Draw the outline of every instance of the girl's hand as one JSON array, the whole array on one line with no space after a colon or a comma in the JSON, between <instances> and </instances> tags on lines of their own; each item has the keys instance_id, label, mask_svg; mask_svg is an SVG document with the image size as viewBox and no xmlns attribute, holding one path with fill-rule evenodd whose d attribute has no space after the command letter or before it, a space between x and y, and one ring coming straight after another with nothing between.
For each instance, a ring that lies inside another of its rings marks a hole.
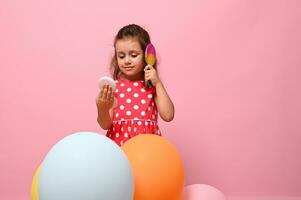
<instances>
[{"instance_id":1,"label":"girl's hand","mask_svg":"<svg viewBox=\"0 0 301 200\"><path fill-rule=\"evenodd\" d=\"M99 110L110 110L108 109L112 108L114 101L114 95L112 91L112 87L108 85L104 85L98 95L96 99L96 103Z\"/></svg>"},{"instance_id":2,"label":"girl's hand","mask_svg":"<svg viewBox=\"0 0 301 200\"><path fill-rule=\"evenodd\" d=\"M148 65L144 68L145 74L145 78L144 76L146 83L149 80L151 80L153 86L156 86L158 82L159 84L160 80L158 76L157 72L152 65Z\"/></svg>"}]
</instances>

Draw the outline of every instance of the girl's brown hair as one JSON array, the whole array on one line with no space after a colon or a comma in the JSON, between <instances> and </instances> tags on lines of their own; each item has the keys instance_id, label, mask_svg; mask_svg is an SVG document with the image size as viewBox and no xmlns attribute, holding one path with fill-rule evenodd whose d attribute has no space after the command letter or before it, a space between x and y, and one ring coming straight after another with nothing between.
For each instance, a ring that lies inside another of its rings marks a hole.
<instances>
[{"instance_id":1,"label":"girl's brown hair","mask_svg":"<svg viewBox=\"0 0 301 200\"><path fill-rule=\"evenodd\" d=\"M126 37L131 37L137 39L138 43L139 43L144 55L147 44L151 43L150 38L150 37L147 31L138 25L134 24L130 24L130 25L125 26L120 29L115 37L114 42L114 47L115 49L116 42L121 39L128 38ZM119 78L120 78L121 72L118 65L117 60L117 55L115 50L114 55L113 57L112 57L110 69L112 73L114 81L115 80ZM156 62L153 67L156 69ZM146 65L145 59L144 61L143 59L144 65ZM144 77L143 75L143 79L144 81Z\"/></svg>"}]
</instances>

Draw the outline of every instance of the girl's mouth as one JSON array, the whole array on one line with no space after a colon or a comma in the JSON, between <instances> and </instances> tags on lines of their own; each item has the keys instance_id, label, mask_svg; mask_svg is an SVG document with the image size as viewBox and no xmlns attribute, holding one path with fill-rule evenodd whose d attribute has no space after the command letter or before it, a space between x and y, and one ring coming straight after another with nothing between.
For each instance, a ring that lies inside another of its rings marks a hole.
<instances>
[{"instance_id":1,"label":"girl's mouth","mask_svg":"<svg viewBox=\"0 0 301 200\"><path fill-rule=\"evenodd\" d=\"M135 67L131 66L129 67L124 67L125 70L129 71L133 69Z\"/></svg>"}]
</instances>

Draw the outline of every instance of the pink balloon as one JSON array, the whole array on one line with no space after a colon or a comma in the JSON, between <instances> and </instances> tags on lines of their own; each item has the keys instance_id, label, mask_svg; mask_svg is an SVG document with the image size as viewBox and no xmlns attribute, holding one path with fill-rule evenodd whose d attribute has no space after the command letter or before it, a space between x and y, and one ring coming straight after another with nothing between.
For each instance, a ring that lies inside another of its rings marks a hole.
<instances>
[{"instance_id":1,"label":"pink balloon","mask_svg":"<svg viewBox=\"0 0 301 200\"><path fill-rule=\"evenodd\" d=\"M215 188L209 185L203 184L194 184L185 187L184 190L182 197L182 200L226 200L226 198L224 194L222 192Z\"/></svg>"}]
</instances>

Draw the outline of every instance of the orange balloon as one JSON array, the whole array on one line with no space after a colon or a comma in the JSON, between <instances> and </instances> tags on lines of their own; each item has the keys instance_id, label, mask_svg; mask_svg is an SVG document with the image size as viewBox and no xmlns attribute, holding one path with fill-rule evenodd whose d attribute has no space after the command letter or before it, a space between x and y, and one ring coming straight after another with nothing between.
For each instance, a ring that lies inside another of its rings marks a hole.
<instances>
[{"instance_id":1,"label":"orange balloon","mask_svg":"<svg viewBox=\"0 0 301 200\"><path fill-rule=\"evenodd\" d=\"M184 167L181 158L174 145L173 145L164 138L153 134L141 134L129 140L121 147L127 156L132 168L135 181L135 185L134 200L179 200L181 196L184 186Z\"/></svg>"}]
</instances>

